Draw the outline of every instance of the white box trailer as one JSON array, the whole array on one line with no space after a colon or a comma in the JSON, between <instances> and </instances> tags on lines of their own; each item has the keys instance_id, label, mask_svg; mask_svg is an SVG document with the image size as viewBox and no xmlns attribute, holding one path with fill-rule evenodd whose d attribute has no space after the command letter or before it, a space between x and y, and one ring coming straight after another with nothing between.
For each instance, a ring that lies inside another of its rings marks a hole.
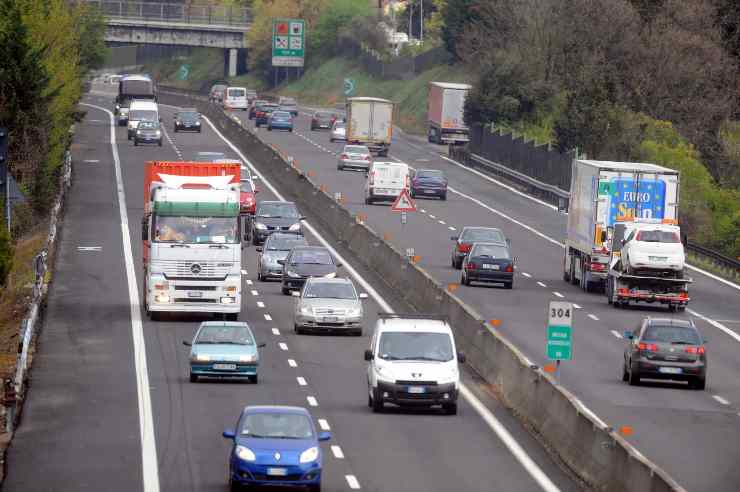
<instances>
[{"instance_id":1,"label":"white box trailer","mask_svg":"<svg viewBox=\"0 0 740 492\"><path fill-rule=\"evenodd\" d=\"M472 86L467 84L440 82L430 82L428 96L428 141L432 143L453 143L453 144L469 142L469 129L464 120L464 107L466 98Z\"/></svg>"},{"instance_id":2,"label":"white box trailer","mask_svg":"<svg viewBox=\"0 0 740 492\"><path fill-rule=\"evenodd\" d=\"M366 145L371 151L376 153L380 156L387 156L392 139L394 103L385 99L366 97L347 98L346 107L346 138L348 144Z\"/></svg>"},{"instance_id":3,"label":"white box trailer","mask_svg":"<svg viewBox=\"0 0 740 492\"><path fill-rule=\"evenodd\" d=\"M608 277L612 241L616 224L631 220L652 221L677 224L679 196L679 172L656 164L585 160L573 160L566 242L563 267L563 278L587 291L603 286Z\"/></svg>"}]
</instances>

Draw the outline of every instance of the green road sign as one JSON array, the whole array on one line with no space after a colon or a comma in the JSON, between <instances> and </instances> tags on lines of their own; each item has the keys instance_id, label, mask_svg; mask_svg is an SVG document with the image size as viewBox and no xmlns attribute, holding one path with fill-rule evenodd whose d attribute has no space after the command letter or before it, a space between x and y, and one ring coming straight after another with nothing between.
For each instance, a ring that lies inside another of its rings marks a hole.
<instances>
[{"instance_id":1,"label":"green road sign","mask_svg":"<svg viewBox=\"0 0 740 492\"><path fill-rule=\"evenodd\" d=\"M185 64L184 64L182 65L181 65L177 72L176 77L179 80L187 80L189 75L189 65Z\"/></svg>"},{"instance_id":2,"label":"green road sign","mask_svg":"<svg viewBox=\"0 0 740 492\"><path fill-rule=\"evenodd\" d=\"M573 313L572 304L568 302L551 301L548 310L547 337L547 345L546 352L549 360L572 360L572 317Z\"/></svg>"},{"instance_id":3,"label":"green road sign","mask_svg":"<svg viewBox=\"0 0 740 492\"><path fill-rule=\"evenodd\" d=\"M273 19L272 44L272 66L299 67L304 66L305 51L305 25L303 20L299 19Z\"/></svg>"},{"instance_id":4,"label":"green road sign","mask_svg":"<svg viewBox=\"0 0 740 492\"><path fill-rule=\"evenodd\" d=\"M343 82L343 87L344 95L349 97L354 95L356 87L356 83L354 79L349 78L345 78Z\"/></svg>"}]
</instances>

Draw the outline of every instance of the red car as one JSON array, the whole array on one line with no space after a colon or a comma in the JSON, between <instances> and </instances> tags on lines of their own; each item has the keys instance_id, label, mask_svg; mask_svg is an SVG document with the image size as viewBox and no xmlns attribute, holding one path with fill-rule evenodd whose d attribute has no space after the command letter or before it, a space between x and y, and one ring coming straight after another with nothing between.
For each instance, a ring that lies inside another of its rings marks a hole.
<instances>
[{"instance_id":1,"label":"red car","mask_svg":"<svg viewBox=\"0 0 740 492\"><path fill-rule=\"evenodd\" d=\"M256 210L256 199L255 194L259 192L259 191L254 185L251 179L240 179L240 214L248 214L253 215Z\"/></svg>"}]
</instances>

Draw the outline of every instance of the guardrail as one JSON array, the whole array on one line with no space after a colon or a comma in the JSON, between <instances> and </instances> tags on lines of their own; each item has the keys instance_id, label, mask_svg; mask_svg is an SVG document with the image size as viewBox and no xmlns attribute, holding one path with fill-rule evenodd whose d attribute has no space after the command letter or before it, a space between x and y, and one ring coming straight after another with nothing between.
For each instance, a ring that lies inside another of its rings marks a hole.
<instances>
[{"instance_id":1,"label":"guardrail","mask_svg":"<svg viewBox=\"0 0 740 492\"><path fill-rule=\"evenodd\" d=\"M698 257L702 257L710 261L719 268L733 271L737 277L740 277L740 261L729 257L705 247L691 242L686 242L686 249Z\"/></svg>"},{"instance_id":2,"label":"guardrail","mask_svg":"<svg viewBox=\"0 0 740 492\"><path fill-rule=\"evenodd\" d=\"M105 16L111 19L175 22L198 24L227 25L231 26L240 25L247 25L251 23L251 12L249 8L228 6L208 5L191 5L180 3L136 2L121 0L83 0L97 6Z\"/></svg>"},{"instance_id":3,"label":"guardrail","mask_svg":"<svg viewBox=\"0 0 740 492\"><path fill-rule=\"evenodd\" d=\"M25 393L28 367L28 355L35 332L40 310L45 298L48 284L46 277L50 258L53 258L56 250L57 225L60 220L65 200L66 192L71 184L71 174L72 170L71 151L66 151L62 172L60 179L58 196L51 213L49 232L44 248L34 259L34 267L35 277L30 305L27 317L22 320L19 332L20 340L16 365L16 371L14 379L4 381L4 390L3 405L5 413L5 431L12 434L15 428L19 407Z\"/></svg>"}]
</instances>

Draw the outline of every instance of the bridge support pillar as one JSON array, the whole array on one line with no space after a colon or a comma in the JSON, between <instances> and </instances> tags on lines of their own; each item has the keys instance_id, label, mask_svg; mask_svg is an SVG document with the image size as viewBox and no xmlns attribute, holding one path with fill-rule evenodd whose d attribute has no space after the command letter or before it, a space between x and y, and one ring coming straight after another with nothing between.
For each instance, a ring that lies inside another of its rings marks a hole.
<instances>
[{"instance_id":1,"label":"bridge support pillar","mask_svg":"<svg viewBox=\"0 0 740 492\"><path fill-rule=\"evenodd\" d=\"M228 50L228 77L235 77L237 74L237 56L238 50L233 48Z\"/></svg>"}]
</instances>

